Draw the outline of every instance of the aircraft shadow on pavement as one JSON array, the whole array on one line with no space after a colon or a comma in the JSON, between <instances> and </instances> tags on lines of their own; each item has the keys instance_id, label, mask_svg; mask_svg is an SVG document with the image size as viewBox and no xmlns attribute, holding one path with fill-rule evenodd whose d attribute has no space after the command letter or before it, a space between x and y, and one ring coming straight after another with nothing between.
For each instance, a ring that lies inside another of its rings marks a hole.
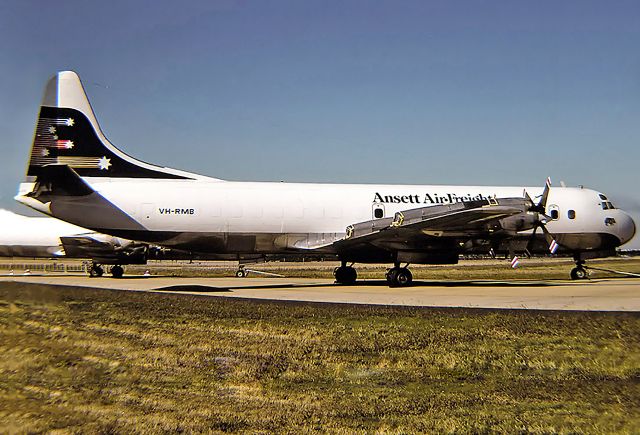
<instances>
[{"instance_id":1,"label":"aircraft shadow on pavement","mask_svg":"<svg viewBox=\"0 0 640 435\"><path fill-rule=\"evenodd\" d=\"M412 285L414 287L528 287L551 286L562 285L562 282L542 281L492 281L471 280L467 281L414 281ZM385 281L381 284L387 285Z\"/></svg>"},{"instance_id":2,"label":"aircraft shadow on pavement","mask_svg":"<svg viewBox=\"0 0 640 435\"><path fill-rule=\"evenodd\" d=\"M218 287L203 285L179 285L156 288L155 291L184 292L231 292L235 290L252 289L250 290L271 289L322 288L343 288L346 290L361 287L388 287L386 280L380 280L378 281L360 281L353 285L343 285L332 283L311 283L307 284L295 283L270 284L256 285ZM411 286L403 287L405 289L425 287L533 287L562 285L567 283L560 282L540 281L414 281ZM394 288L388 288L391 292L395 290Z\"/></svg>"}]
</instances>

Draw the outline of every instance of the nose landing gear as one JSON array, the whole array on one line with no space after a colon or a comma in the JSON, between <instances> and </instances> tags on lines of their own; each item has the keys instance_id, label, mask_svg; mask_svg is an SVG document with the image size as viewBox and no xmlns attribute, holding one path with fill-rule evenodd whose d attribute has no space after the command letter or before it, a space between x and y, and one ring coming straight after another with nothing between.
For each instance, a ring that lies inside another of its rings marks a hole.
<instances>
[{"instance_id":1,"label":"nose landing gear","mask_svg":"<svg viewBox=\"0 0 640 435\"><path fill-rule=\"evenodd\" d=\"M588 277L588 273L586 269L584 267L584 260L579 259L575 259L576 267L572 269L570 275L573 280L578 280L587 279Z\"/></svg>"}]
</instances>

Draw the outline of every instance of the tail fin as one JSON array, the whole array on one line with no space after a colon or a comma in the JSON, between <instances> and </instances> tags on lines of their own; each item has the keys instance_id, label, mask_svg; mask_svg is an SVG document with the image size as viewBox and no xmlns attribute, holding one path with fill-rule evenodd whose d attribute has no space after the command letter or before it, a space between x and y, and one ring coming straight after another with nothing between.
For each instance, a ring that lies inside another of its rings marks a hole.
<instances>
[{"instance_id":1,"label":"tail fin","mask_svg":"<svg viewBox=\"0 0 640 435\"><path fill-rule=\"evenodd\" d=\"M41 106L27 171L27 182L33 182L47 165L65 165L71 167L80 177L109 177L169 179L185 179L200 178L197 175L144 163L125 154L108 141L102 132L77 74L71 71L62 71L51 78L47 84Z\"/></svg>"}]
</instances>

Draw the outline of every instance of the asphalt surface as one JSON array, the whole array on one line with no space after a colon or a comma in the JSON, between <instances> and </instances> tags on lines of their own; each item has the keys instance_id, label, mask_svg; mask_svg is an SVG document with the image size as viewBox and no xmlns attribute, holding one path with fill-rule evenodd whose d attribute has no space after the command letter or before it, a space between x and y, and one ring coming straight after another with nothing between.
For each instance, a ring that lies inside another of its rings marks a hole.
<instances>
[{"instance_id":1,"label":"asphalt surface","mask_svg":"<svg viewBox=\"0 0 640 435\"><path fill-rule=\"evenodd\" d=\"M355 286L341 286L325 279L283 278L189 278L146 276L126 276L121 279L107 278L92 278L82 275L1 275L0 281L11 281L81 287L114 289L118 290L210 295L214 296L295 301L438 307L461 307L551 310L620 311L640 311L640 278L625 278L578 281L416 281L413 286L405 288L389 288L384 281L373 280L359 281Z\"/></svg>"}]
</instances>

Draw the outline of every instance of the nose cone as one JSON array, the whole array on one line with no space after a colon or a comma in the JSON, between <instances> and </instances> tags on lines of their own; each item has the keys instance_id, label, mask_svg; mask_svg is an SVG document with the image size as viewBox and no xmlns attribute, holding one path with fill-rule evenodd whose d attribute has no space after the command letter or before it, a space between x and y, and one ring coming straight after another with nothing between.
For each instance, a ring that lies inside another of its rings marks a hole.
<instances>
[{"instance_id":1,"label":"nose cone","mask_svg":"<svg viewBox=\"0 0 640 435\"><path fill-rule=\"evenodd\" d=\"M621 246L626 243L633 238L636 232L636 226L634 221L631 216L624 212L620 213L618 232L617 236L619 237Z\"/></svg>"}]
</instances>

